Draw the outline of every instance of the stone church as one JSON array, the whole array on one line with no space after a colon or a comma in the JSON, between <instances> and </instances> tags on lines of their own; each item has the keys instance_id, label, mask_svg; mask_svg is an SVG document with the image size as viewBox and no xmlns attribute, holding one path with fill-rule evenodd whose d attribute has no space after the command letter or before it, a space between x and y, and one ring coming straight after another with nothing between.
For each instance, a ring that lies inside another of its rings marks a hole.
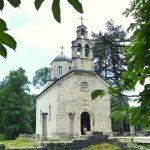
<instances>
[{"instance_id":1,"label":"stone church","mask_svg":"<svg viewBox=\"0 0 150 150\"><path fill-rule=\"evenodd\" d=\"M36 98L36 134L38 134L42 137L52 138L67 137L79 137L84 134L91 133L94 131L103 132L104 134L111 135L112 130L111 130L110 107L110 96L106 95L93 101L91 99L91 92L97 89L107 90L109 85L106 81L98 76L94 71L93 54L92 45L88 37L87 28L82 24L77 27L77 35L76 39L72 43L72 59L66 57L63 52L54 59L51 63L51 81L49 81L44 85L43 90Z\"/></svg>"}]
</instances>

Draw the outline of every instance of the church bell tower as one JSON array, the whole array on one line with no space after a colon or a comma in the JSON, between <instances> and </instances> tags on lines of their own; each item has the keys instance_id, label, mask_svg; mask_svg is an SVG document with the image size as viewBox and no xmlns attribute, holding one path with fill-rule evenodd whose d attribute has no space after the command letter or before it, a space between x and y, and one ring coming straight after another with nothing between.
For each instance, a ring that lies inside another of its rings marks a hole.
<instances>
[{"instance_id":1,"label":"church bell tower","mask_svg":"<svg viewBox=\"0 0 150 150\"><path fill-rule=\"evenodd\" d=\"M88 38L87 26L86 28L83 24L83 19L81 16L81 25L77 27L77 32L76 30L77 36L76 40L72 41L72 69L74 70L78 70L93 71L93 55L92 44Z\"/></svg>"}]
</instances>

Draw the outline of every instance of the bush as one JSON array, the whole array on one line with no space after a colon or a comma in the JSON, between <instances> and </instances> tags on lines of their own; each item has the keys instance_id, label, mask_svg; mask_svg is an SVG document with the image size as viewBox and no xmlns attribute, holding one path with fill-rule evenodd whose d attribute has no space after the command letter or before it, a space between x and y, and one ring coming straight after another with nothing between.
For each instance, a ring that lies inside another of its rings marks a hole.
<instances>
[{"instance_id":1,"label":"bush","mask_svg":"<svg viewBox=\"0 0 150 150\"><path fill-rule=\"evenodd\" d=\"M88 147L83 149L84 150L120 150L120 148L118 146L107 143L100 143L102 144L98 144L92 145Z\"/></svg>"},{"instance_id":2,"label":"bush","mask_svg":"<svg viewBox=\"0 0 150 150\"><path fill-rule=\"evenodd\" d=\"M6 139L6 135L4 134L0 134L0 141L5 141Z\"/></svg>"}]
</instances>

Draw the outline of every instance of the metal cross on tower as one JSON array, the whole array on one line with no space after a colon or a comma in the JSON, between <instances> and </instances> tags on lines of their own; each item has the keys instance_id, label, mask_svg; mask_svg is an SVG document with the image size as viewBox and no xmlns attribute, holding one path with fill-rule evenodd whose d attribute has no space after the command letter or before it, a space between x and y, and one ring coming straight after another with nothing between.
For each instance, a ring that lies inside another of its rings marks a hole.
<instances>
[{"instance_id":1,"label":"metal cross on tower","mask_svg":"<svg viewBox=\"0 0 150 150\"><path fill-rule=\"evenodd\" d=\"M59 47L61 48L61 54L63 54L64 47L63 46Z\"/></svg>"},{"instance_id":2,"label":"metal cross on tower","mask_svg":"<svg viewBox=\"0 0 150 150\"><path fill-rule=\"evenodd\" d=\"M84 19L81 15L80 19L81 21L81 25L83 25L83 21Z\"/></svg>"}]
</instances>

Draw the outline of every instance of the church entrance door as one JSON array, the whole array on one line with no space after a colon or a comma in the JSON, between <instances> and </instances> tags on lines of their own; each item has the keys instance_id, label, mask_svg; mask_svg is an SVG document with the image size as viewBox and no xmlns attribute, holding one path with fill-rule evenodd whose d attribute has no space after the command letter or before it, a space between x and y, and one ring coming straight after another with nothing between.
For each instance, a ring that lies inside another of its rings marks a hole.
<instances>
[{"instance_id":1,"label":"church entrance door","mask_svg":"<svg viewBox=\"0 0 150 150\"><path fill-rule=\"evenodd\" d=\"M81 135L85 135L87 131L90 131L90 116L88 112L82 112L81 117Z\"/></svg>"}]
</instances>

